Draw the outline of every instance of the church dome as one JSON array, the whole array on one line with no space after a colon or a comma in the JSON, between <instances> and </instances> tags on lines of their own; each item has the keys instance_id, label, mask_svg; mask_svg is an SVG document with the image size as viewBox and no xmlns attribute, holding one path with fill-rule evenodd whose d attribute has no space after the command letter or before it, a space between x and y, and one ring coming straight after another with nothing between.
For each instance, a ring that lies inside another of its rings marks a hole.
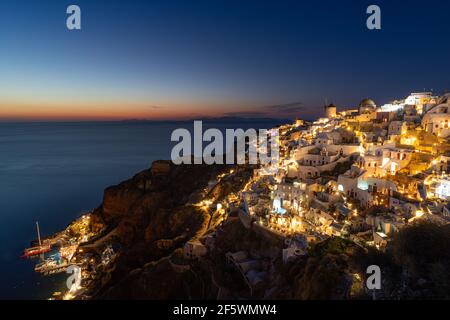
<instances>
[{"instance_id":1,"label":"church dome","mask_svg":"<svg viewBox=\"0 0 450 320\"><path fill-rule=\"evenodd\" d=\"M360 102L359 107L372 108L376 109L376 105L375 102L371 99L365 98L367 99L364 99Z\"/></svg>"},{"instance_id":2,"label":"church dome","mask_svg":"<svg viewBox=\"0 0 450 320\"><path fill-rule=\"evenodd\" d=\"M361 101L359 105L359 113L361 114L365 113L369 113L375 110L376 109L376 105L374 101L370 99L366 98Z\"/></svg>"}]
</instances>

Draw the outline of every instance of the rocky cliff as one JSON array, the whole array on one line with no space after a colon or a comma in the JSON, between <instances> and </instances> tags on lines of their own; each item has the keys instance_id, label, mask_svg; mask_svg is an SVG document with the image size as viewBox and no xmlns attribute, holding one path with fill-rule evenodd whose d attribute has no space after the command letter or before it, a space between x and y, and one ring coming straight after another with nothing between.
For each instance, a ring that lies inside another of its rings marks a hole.
<instances>
[{"instance_id":1,"label":"rocky cliff","mask_svg":"<svg viewBox=\"0 0 450 320\"><path fill-rule=\"evenodd\" d=\"M122 247L112 273L106 275L98 282L100 290L94 293L94 298L122 297L135 298L164 298L182 296L184 291L179 288L181 275L174 272L167 258L177 253L181 256L179 251L187 241L205 232L213 217L209 211L195 204L207 198L213 201L219 201L231 192L238 192L248 180L252 173L252 168L235 167L233 177L219 182L214 186L210 184L219 176L230 171L230 167L225 165L174 165L168 161L155 161L149 170L142 171L129 180L105 189L103 204L93 212L94 219L114 229L114 241ZM135 289L145 286L141 291ZM128 286L132 292L127 291Z\"/></svg>"}]
</instances>

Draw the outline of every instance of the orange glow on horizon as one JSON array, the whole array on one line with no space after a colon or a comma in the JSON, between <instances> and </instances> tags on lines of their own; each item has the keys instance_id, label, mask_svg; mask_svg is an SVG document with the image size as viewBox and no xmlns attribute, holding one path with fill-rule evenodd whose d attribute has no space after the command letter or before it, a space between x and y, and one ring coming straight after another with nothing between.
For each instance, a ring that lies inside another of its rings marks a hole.
<instances>
[{"instance_id":1,"label":"orange glow on horizon","mask_svg":"<svg viewBox=\"0 0 450 320\"><path fill-rule=\"evenodd\" d=\"M87 97L76 99L67 99L62 102L57 98L39 97L32 98L29 94L21 98L3 98L0 102L0 121L112 121L136 119L141 120L186 120L228 116L257 118L264 117L277 118L284 115L279 112L266 107L261 107L262 103L247 101L243 102L230 100L224 101L215 101L211 99L199 99L195 101L181 101L174 99L170 101L161 101L157 100L150 103L138 101L126 101L118 99L107 98L98 100L88 99Z\"/></svg>"},{"instance_id":2,"label":"orange glow on horizon","mask_svg":"<svg viewBox=\"0 0 450 320\"><path fill-rule=\"evenodd\" d=\"M63 104L49 103L42 104L36 103L31 104L15 103L4 103L0 102L0 120L9 121L42 121L46 120L53 121L64 120L83 121L96 120L100 121L117 120L137 119L160 120L168 120L189 119L197 117L213 117L223 115L216 110L225 110L221 108L201 106L194 107L175 105L159 107L139 104L106 103L62 105Z\"/></svg>"}]
</instances>

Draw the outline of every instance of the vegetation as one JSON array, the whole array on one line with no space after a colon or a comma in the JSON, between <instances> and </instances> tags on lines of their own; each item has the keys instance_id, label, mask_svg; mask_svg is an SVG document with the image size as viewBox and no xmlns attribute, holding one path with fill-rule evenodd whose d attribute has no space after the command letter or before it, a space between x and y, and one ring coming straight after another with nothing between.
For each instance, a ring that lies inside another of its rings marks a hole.
<instances>
[{"instance_id":1,"label":"vegetation","mask_svg":"<svg viewBox=\"0 0 450 320\"><path fill-rule=\"evenodd\" d=\"M450 267L450 225L438 225L431 222L424 221L406 227L399 232L393 241L392 252L394 262L405 270L411 279L420 284L426 284L425 289L431 293L428 297L448 299L450 298Z\"/></svg>"},{"instance_id":2,"label":"vegetation","mask_svg":"<svg viewBox=\"0 0 450 320\"><path fill-rule=\"evenodd\" d=\"M367 252L361 251L356 251L352 258L352 266L361 274L365 274L368 265L380 265L382 272L382 291L385 299L450 299L450 275L448 271L450 267L450 225L443 226L427 221L421 221L402 229L394 238L384 253L370 247Z\"/></svg>"},{"instance_id":3,"label":"vegetation","mask_svg":"<svg viewBox=\"0 0 450 320\"><path fill-rule=\"evenodd\" d=\"M333 299L360 298L371 299L364 290L364 286L352 286L352 275L357 274L365 284L367 266L376 265L380 266L382 274L382 289L376 293L380 299L450 299L450 235L450 225L439 225L426 221L422 221L403 228L394 238L385 252L370 247L364 249L345 239L337 237L333 237L312 246L308 252L308 256L284 267L282 274L291 279L295 276L295 281L290 284L286 279L280 283L291 286L291 299Z\"/></svg>"}]
</instances>

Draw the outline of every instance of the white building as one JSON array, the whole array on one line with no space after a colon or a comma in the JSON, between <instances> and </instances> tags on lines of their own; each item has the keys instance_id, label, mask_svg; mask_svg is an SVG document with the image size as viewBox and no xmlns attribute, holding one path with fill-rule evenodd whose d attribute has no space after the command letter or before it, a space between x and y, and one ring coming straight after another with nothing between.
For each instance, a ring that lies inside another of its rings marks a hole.
<instances>
[{"instance_id":1,"label":"white building","mask_svg":"<svg viewBox=\"0 0 450 320\"><path fill-rule=\"evenodd\" d=\"M388 134L391 135L401 135L406 133L407 127L406 123L402 121L391 121L389 124L388 130Z\"/></svg>"},{"instance_id":2,"label":"white building","mask_svg":"<svg viewBox=\"0 0 450 320\"><path fill-rule=\"evenodd\" d=\"M407 105L414 105L418 114L422 114L426 111L429 106L435 103L436 103L436 101L435 97L433 97L431 92L419 92L415 93L412 93L405 99L404 104Z\"/></svg>"},{"instance_id":3,"label":"white building","mask_svg":"<svg viewBox=\"0 0 450 320\"><path fill-rule=\"evenodd\" d=\"M441 100L439 104L431 108L424 116L422 120L422 126L427 132L432 133L438 136L445 137L450 136L450 128L449 124L450 120L450 100L446 95Z\"/></svg>"}]
</instances>

